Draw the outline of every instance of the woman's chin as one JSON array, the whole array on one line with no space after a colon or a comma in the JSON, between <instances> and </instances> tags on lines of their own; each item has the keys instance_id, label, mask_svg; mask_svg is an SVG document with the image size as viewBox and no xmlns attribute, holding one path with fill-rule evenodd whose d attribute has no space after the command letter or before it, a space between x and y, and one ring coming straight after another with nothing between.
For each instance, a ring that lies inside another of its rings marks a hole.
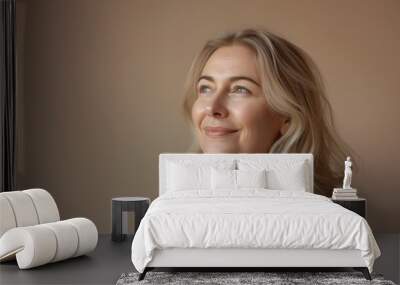
<instances>
[{"instance_id":1,"label":"woman's chin","mask_svg":"<svg viewBox=\"0 0 400 285\"><path fill-rule=\"evenodd\" d=\"M216 147L212 147L208 146L210 147L203 147L202 149L203 153L239 153L239 152L236 147L228 147L230 146L222 147L220 146Z\"/></svg>"}]
</instances>

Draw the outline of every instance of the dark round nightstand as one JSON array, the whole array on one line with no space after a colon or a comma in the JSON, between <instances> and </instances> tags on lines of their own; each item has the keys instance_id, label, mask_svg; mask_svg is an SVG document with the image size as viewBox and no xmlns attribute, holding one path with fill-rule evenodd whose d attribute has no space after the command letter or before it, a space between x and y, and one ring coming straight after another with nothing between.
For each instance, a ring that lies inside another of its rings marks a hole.
<instances>
[{"instance_id":1,"label":"dark round nightstand","mask_svg":"<svg viewBox=\"0 0 400 285\"><path fill-rule=\"evenodd\" d=\"M126 238L126 234L123 233L123 228L127 227L127 220L125 217L124 212L134 212L135 218L135 233L150 204L150 199L145 197L119 197L115 198L112 198L112 241L122 241Z\"/></svg>"},{"instance_id":2,"label":"dark round nightstand","mask_svg":"<svg viewBox=\"0 0 400 285\"><path fill-rule=\"evenodd\" d=\"M358 214L364 218L366 219L366 199L362 198L357 198L355 199L348 200L342 199L331 199L333 202L338 204L345 208L350 210Z\"/></svg>"}]
</instances>

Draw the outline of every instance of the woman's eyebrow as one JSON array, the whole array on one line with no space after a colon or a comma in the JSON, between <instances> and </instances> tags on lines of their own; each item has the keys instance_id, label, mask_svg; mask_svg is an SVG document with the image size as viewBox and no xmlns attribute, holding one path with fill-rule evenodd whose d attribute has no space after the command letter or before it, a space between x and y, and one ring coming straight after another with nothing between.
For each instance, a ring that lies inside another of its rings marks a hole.
<instances>
[{"instance_id":1,"label":"woman's eyebrow","mask_svg":"<svg viewBox=\"0 0 400 285\"><path fill-rule=\"evenodd\" d=\"M255 80L249 77L245 76L232 76L234 77L229 77L228 80L232 82L234 81L241 80L246 80L251 82L260 87L261 87L259 83ZM206 75L202 75L204 76L200 76L200 77L197 82L198 82L202 79L206 79L207 80L215 83L215 81L213 77Z\"/></svg>"}]
</instances>

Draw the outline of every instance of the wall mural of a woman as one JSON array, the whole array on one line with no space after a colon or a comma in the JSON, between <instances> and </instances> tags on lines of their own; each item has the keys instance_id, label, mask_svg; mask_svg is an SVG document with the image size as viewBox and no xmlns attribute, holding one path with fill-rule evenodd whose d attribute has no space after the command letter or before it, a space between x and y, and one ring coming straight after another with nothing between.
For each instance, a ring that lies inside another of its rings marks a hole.
<instances>
[{"instance_id":1,"label":"wall mural of a woman","mask_svg":"<svg viewBox=\"0 0 400 285\"><path fill-rule=\"evenodd\" d=\"M331 105L328 100L320 71L311 57L304 50L280 36L264 29L245 29L240 31L227 33L217 38L209 40L195 57L189 70L186 82L183 109L184 115L193 132L193 143L188 152L207 153L314 153L315 193L330 196L333 188L340 185L343 180L343 160L352 152L347 144L340 138L335 129Z\"/></svg>"}]
</instances>

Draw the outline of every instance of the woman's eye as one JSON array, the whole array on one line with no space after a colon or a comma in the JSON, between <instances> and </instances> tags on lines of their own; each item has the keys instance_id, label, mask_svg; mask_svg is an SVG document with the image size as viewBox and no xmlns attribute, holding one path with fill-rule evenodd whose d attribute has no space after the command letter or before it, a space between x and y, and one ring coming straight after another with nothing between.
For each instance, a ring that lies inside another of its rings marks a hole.
<instances>
[{"instance_id":1,"label":"woman's eye","mask_svg":"<svg viewBox=\"0 0 400 285\"><path fill-rule=\"evenodd\" d=\"M204 93L209 92L210 88L208 86L202 85L200 86L199 87L199 93Z\"/></svg>"},{"instance_id":2,"label":"woman's eye","mask_svg":"<svg viewBox=\"0 0 400 285\"><path fill-rule=\"evenodd\" d=\"M251 93L247 88L240 86L238 86L234 88L233 92L243 94L251 94Z\"/></svg>"}]
</instances>

